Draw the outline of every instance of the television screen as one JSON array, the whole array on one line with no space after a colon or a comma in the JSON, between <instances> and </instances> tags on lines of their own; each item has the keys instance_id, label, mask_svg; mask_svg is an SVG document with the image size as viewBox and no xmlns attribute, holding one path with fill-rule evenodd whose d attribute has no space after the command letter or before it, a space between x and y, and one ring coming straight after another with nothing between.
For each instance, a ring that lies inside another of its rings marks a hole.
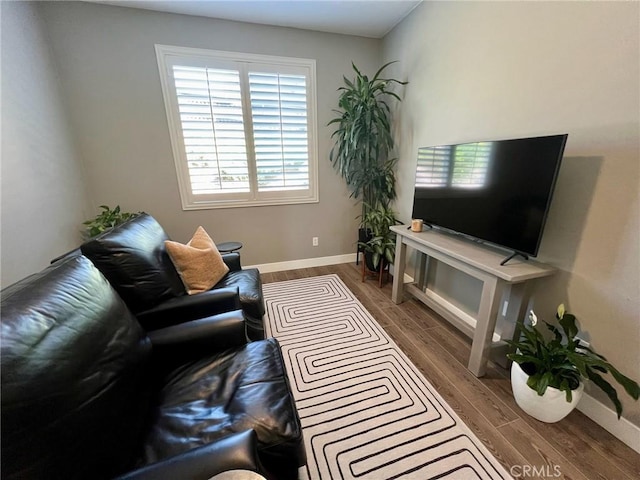
<instances>
[{"instance_id":1,"label":"television screen","mask_svg":"<svg viewBox=\"0 0 640 480\"><path fill-rule=\"evenodd\" d=\"M412 218L423 219L426 224L457 232L519 253L533 256L537 254L568 134L550 136L436 146L419 148L416 173L414 203Z\"/></svg>"}]
</instances>

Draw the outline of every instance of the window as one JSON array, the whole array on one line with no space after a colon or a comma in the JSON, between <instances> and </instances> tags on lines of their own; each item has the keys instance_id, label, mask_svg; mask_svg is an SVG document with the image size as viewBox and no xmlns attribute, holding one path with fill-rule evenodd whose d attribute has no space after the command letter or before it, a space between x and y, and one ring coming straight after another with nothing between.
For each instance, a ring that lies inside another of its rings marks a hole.
<instances>
[{"instance_id":1,"label":"window","mask_svg":"<svg viewBox=\"0 0 640 480\"><path fill-rule=\"evenodd\" d=\"M317 171L315 75L315 60L255 55L155 45L183 209L193 209L318 202Z\"/></svg>"},{"instance_id":2,"label":"window","mask_svg":"<svg viewBox=\"0 0 640 480\"><path fill-rule=\"evenodd\" d=\"M419 148L416 175L416 187L427 188L447 187L470 188L479 188L485 186L491 154L492 142L478 142L451 146L443 146Z\"/></svg>"}]
</instances>

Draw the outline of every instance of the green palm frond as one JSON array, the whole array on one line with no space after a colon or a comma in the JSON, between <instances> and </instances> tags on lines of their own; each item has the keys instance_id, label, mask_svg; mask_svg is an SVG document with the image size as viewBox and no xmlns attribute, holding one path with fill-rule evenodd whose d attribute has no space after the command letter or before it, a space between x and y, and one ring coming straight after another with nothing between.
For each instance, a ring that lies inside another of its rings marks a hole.
<instances>
[{"instance_id":1,"label":"green palm frond","mask_svg":"<svg viewBox=\"0 0 640 480\"><path fill-rule=\"evenodd\" d=\"M351 197L360 199L371 206L381 201L385 206L396 197L394 166L397 161L388 159L389 153L395 146L391 129L391 110L387 100L391 98L400 101L400 97L389 89L394 85L403 85L407 83L394 79L388 79L380 77L385 68L395 62L389 62L381 67L371 78L365 75L352 63L355 76L352 80L343 76L344 85L338 89L340 93L338 101L339 110L332 110L338 115L329 121L328 125L336 126L330 137L336 142L328 155L333 166L346 182ZM363 204L363 214L367 212Z\"/></svg>"}]
</instances>

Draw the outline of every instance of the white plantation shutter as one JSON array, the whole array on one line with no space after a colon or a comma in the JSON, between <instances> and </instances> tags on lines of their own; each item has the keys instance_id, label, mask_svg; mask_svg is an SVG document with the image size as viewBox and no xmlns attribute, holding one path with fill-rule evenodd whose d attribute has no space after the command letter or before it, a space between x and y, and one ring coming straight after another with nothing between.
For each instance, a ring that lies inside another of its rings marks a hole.
<instances>
[{"instance_id":1,"label":"white plantation shutter","mask_svg":"<svg viewBox=\"0 0 640 480\"><path fill-rule=\"evenodd\" d=\"M317 168L315 108L315 61L309 60L221 52L156 45L158 61L183 208L190 209L317 202Z\"/></svg>"},{"instance_id":2,"label":"white plantation shutter","mask_svg":"<svg viewBox=\"0 0 640 480\"><path fill-rule=\"evenodd\" d=\"M258 191L303 189L309 187L309 172L308 151L306 77L301 75L284 75L272 73L249 72L254 144L258 186Z\"/></svg>"},{"instance_id":3,"label":"white plantation shutter","mask_svg":"<svg viewBox=\"0 0 640 480\"><path fill-rule=\"evenodd\" d=\"M174 66L173 71L188 170L192 193L196 195L220 192L250 192L246 146L240 89L240 80L238 71L178 66Z\"/></svg>"}]
</instances>

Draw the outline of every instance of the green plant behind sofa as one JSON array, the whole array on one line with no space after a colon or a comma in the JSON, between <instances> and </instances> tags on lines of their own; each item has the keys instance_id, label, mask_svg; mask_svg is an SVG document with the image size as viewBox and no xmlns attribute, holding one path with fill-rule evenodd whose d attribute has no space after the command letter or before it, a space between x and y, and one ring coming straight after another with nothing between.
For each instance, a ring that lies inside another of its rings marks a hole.
<instances>
[{"instance_id":1,"label":"green plant behind sofa","mask_svg":"<svg viewBox=\"0 0 640 480\"><path fill-rule=\"evenodd\" d=\"M101 205L102 212L98 214L95 218L82 222L85 227L83 234L86 238L91 238L128 220L133 217L137 216L140 212L136 213L122 212L119 205L112 209L106 205Z\"/></svg>"}]
</instances>

